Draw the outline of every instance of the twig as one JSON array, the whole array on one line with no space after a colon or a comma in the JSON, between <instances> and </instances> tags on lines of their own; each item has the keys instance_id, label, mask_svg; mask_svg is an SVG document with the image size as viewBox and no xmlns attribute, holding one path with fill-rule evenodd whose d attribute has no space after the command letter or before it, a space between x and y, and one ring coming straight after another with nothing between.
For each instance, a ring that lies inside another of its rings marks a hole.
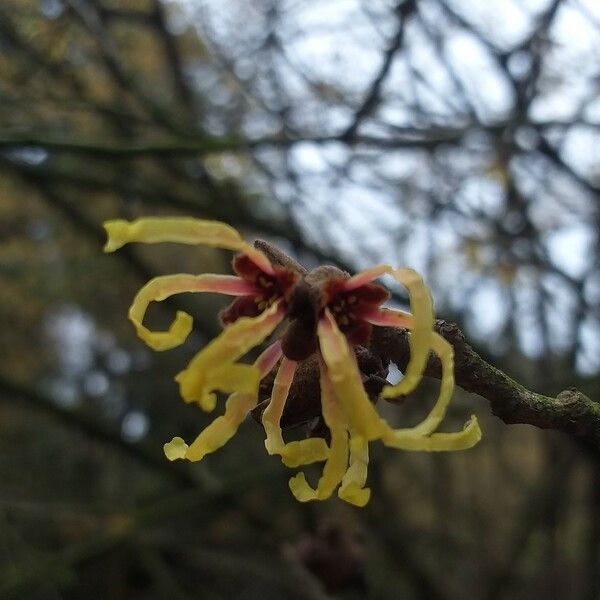
<instances>
[{"instance_id":1,"label":"twig","mask_svg":"<svg viewBox=\"0 0 600 600\"><path fill-rule=\"evenodd\" d=\"M403 41L407 18L416 10L416 0L406 0L398 5L394 11L397 15L399 22L397 30L384 54L382 64L379 71L372 82L362 103L356 112L353 120L342 136L346 139L351 139L356 133L363 119L369 115L376 107L379 102L382 87L390 71L395 56L401 47Z\"/></svg>"},{"instance_id":2,"label":"twig","mask_svg":"<svg viewBox=\"0 0 600 600\"><path fill-rule=\"evenodd\" d=\"M459 141L466 130L460 127L455 130L429 131L415 128L413 135L405 137L363 135L353 137L351 142L344 139L342 134L319 136L304 136L296 138L286 137L270 137L254 139L244 139L232 137L212 137L208 136L143 143L126 143L68 139L33 134L23 135L3 135L0 139L0 149L42 148L50 151L93 156L99 158L113 158L147 156L169 156L204 155L221 152L249 150L268 147L285 148L301 143L327 144L339 142L381 148L409 148L432 149L443 143L455 143Z\"/></svg>"},{"instance_id":3,"label":"twig","mask_svg":"<svg viewBox=\"0 0 600 600\"><path fill-rule=\"evenodd\" d=\"M555 397L544 396L525 388L499 369L489 364L468 345L463 334L455 324L437 320L435 328L455 349L455 381L463 390L480 395L489 402L493 413L507 424L529 424L544 429L552 429L572 435L596 448L600 448L600 404L573 388L562 391ZM409 331L393 328L375 328L371 345L375 353L397 364L402 371L410 359ZM431 356L425 370L425 375L440 379L441 371L439 360Z\"/></svg>"}]
</instances>

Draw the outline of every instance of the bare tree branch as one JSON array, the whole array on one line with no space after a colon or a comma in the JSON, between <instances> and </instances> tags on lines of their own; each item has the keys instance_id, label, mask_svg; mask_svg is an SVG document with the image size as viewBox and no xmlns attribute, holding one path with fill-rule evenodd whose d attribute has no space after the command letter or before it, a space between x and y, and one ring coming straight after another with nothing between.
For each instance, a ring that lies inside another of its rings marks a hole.
<instances>
[{"instance_id":1,"label":"bare tree branch","mask_svg":"<svg viewBox=\"0 0 600 600\"><path fill-rule=\"evenodd\" d=\"M435 329L455 348L455 379L457 384L466 391L480 395L489 402L493 413L507 424L528 424L544 429L552 429L566 433L587 442L592 446L600 449L600 403L591 399L576 389L566 389L553 398L528 390L499 369L489 364L468 345L463 334L455 324L437 320ZM375 328L371 345L375 353L397 364L401 370L407 365L410 358L409 331L392 328ZM440 379L441 369L439 361L432 356L427 364L425 375Z\"/></svg>"},{"instance_id":2,"label":"bare tree branch","mask_svg":"<svg viewBox=\"0 0 600 600\"><path fill-rule=\"evenodd\" d=\"M394 10L399 20L399 24L397 30L384 54L381 67L370 86L366 95L362 103L356 112L353 120L344 133L342 137L350 140L356 133L363 119L371 113L376 107L380 99L380 92L386 78L389 73L395 56L402 44L406 27L406 22L411 13L415 12L416 6L416 0L407 0L398 4Z\"/></svg>"},{"instance_id":3,"label":"bare tree branch","mask_svg":"<svg viewBox=\"0 0 600 600\"><path fill-rule=\"evenodd\" d=\"M404 137L389 137L366 135L355 136L351 141L346 141L342 134L319 136L309 135L295 138L287 137L269 137L254 139L240 139L232 137L217 137L207 136L158 142L136 143L98 142L89 140L72 140L48 136L5 134L0 137L0 149L42 148L50 151L88 155L100 158L112 158L146 156L198 156L221 152L248 150L267 147L284 148L300 143L308 143L323 144L336 142L384 148L409 148L432 149L443 143L458 142L466 130L461 128L454 130L431 131L415 129L412 135Z\"/></svg>"}]
</instances>

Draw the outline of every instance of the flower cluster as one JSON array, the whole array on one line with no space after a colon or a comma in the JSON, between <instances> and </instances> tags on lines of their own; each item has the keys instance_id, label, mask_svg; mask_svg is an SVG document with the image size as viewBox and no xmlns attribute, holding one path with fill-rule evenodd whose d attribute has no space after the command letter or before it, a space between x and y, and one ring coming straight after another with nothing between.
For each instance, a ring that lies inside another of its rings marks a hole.
<instances>
[{"instance_id":1,"label":"flower cluster","mask_svg":"<svg viewBox=\"0 0 600 600\"><path fill-rule=\"evenodd\" d=\"M452 346L433 330L434 320L431 295L416 271L381 265L352 276L333 267L321 267L308 272L293 261L267 255L260 243L252 246L243 241L237 231L224 223L186 218L144 218L133 221L115 220L104 223L108 236L105 252L111 252L130 242L202 244L237 252L232 265L237 276L177 274L154 278L137 293L128 313L140 337L154 350L167 350L183 343L192 329L192 316L180 311L167 331L151 331L142 324L148 304L184 292L216 292L237 297L221 314L223 333L206 345L176 377L183 399L211 412L216 407L217 391L229 394L223 415L215 419L189 446L178 436L164 446L167 458L197 461L223 446L235 433L248 414L258 406L260 385L275 373L268 402L260 417L266 434L265 444L268 454L279 455L286 465L293 468L324 461L322 474L316 486L312 488L301 471L289 481L290 490L300 502L328 499L337 488L339 498L357 506L365 506L371 493L366 486L369 441L381 440L388 447L416 451L447 451L471 448L482 436L476 418L472 417L460 433L436 433L451 399L454 386ZM442 371L440 393L434 406L424 420L414 427L395 429L378 415L367 388L359 360L375 326L410 329L411 358L398 385L382 385L381 397L391 399L408 394L419 384L431 350L438 356ZM320 415L329 433L295 441L284 441L281 422L294 380L308 362L317 366L320 391ZM409 290L411 313L382 308L389 295L386 289L373 281L387 273ZM240 359L269 338L268 345L252 364L242 363Z\"/></svg>"}]
</instances>

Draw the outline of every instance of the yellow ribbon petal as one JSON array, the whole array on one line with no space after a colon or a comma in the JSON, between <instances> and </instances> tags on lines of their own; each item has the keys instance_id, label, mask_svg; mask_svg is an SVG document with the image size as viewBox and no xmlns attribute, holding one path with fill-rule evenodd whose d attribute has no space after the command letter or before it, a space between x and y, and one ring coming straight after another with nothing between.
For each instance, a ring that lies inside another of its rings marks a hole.
<instances>
[{"instance_id":1,"label":"yellow ribbon petal","mask_svg":"<svg viewBox=\"0 0 600 600\"><path fill-rule=\"evenodd\" d=\"M436 430L445 416L453 394L454 386L454 352L452 346L441 336L433 331L431 348L440 359L442 372L440 392L435 404L425 419L415 426L410 428L393 429L383 422L383 432L382 440L385 445L400 449L433 451L456 450L470 447L479 441L481 434L477 420L474 416L467 427L463 432L428 435ZM415 317L401 311L381 309L381 317L378 322L387 326L397 326L403 328L410 328L414 326Z\"/></svg>"},{"instance_id":2,"label":"yellow ribbon petal","mask_svg":"<svg viewBox=\"0 0 600 600\"><path fill-rule=\"evenodd\" d=\"M430 412L423 421L413 428L413 432L426 435L435 431L445 416L453 394L454 388L454 352L452 347L443 337L434 332L432 340L432 349L439 358L441 363L442 373L438 398Z\"/></svg>"},{"instance_id":3,"label":"yellow ribbon petal","mask_svg":"<svg viewBox=\"0 0 600 600\"><path fill-rule=\"evenodd\" d=\"M431 343L434 322L433 303L429 290L421 277L416 271L407 268L395 269L387 265L382 265L366 272L381 273L390 273L396 281L406 287L409 293L410 306L414 321L409 342L411 353L410 361L403 378L400 383L394 386L386 386L381 393L383 398L392 398L410 393L418 384L421 379L427 360Z\"/></svg>"},{"instance_id":4,"label":"yellow ribbon petal","mask_svg":"<svg viewBox=\"0 0 600 600\"><path fill-rule=\"evenodd\" d=\"M320 381L321 385L321 396L323 417L331 433L331 440L328 459L324 466L322 475L318 482L316 489L312 488L306 480L304 473L300 473L289 480L289 487L296 499L302 502L328 499L342 480L347 469L348 463L348 445L347 424L345 416L336 398L331 382L327 376L324 368L322 368Z\"/></svg>"},{"instance_id":5,"label":"yellow ribbon petal","mask_svg":"<svg viewBox=\"0 0 600 600\"><path fill-rule=\"evenodd\" d=\"M190 292L210 292L234 295L245 295L253 292L252 287L240 278L232 276L205 274L201 275L177 274L158 277L154 278L141 288L132 302L128 315L135 327L138 335L149 346L157 351L164 351L175 347L183 343L191 331L193 320L190 315L182 311L178 311L174 320L167 331L151 331L142 324L147 309L151 301L162 301L175 294Z\"/></svg>"},{"instance_id":6,"label":"yellow ribbon petal","mask_svg":"<svg viewBox=\"0 0 600 600\"><path fill-rule=\"evenodd\" d=\"M108 238L104 248L104 252L112 252L131 242L154 243L171 242L194 245L205 245L233 250L240 250L245 243L236 230L227 224L218 221L202 220L186 217L151 217L128 221L120 219L106 221L104 225Z\"/></svg>"},{"instance_id":7,"label":"yellow ribbon petal","mask_svg":"<svg viewBox=\"0 0 600 600\"><path fill-rule=\"evenodd\" d=\"M434 319L432 297L422 278L416 271L407 268L395 269L388 265L380 265L357 274L345 282L345 289L351 289L359 287L385 274L391 275L408 290L411 310L414 321L409 342L411 353L410 361L406 369L405 375L401 382L394 386L386 386L381 393L384 398L392 398L410 393L419 383L427 360L432 338Z\"/></svg>"},{"instance_id":8,"label":"yellow ribbon petal","mask_svg":"<svg viewBox=\"0 0 600 600\"><path fill-rule=\"evenodd\" d=\"M164 445L165 454L169 460L185 459L192 461L198 461L208 454L213 452L225 445L235 434L248 414L257 403L257 396L250 393L235 392L227 399L224 414L216 419L203 430L189 447L182 438L176 437L170 442ZM256 360L253 365L259 372L261 378L267 375L281 355L281 345L279 341L266 348Z\"/></svg>"},{"instance_id":9,"label":"yellow ribbon petal","mask_svg":"<svg viewBox=\"0 0 600 600\"><path fill-rule=\"evenodd\" d=\"M195 219L188 217L150 217L128 221L120 219L106 221L103 225L107 233L107 241L103 249L106 253L113 252L130 242L152 243L171 242L192 245L204 245L236 251L240 251L247 255L265 272L272 273L273 269L268 259L262 252L245 242L234 228L224 223L217 221Z\"/></svg>"},{"instance_id":10,"label":"yellow ribbon petal","mask_svg":"<svg viewBox=\"0 0 600 600\"><path fill-rule=\"evenodd\" d=\"M390 271L393 277L408 289L410 300L410 306L414 321L409 341L411 353L410 360L403 378L400 383L395 386L386 386L382 391L382 396L387 399L410 393L418 384L422 376L428 357L432 339L434 319L432 298L428 289L419 274L411 269L398 269Z\"/></svg>"},{"instance_id":11,"label":"yellow ribbon petal","mask_svg":"<svg viewBox=\"0 0 600 600\"><path fill-rule=\"evenodd\" d=\"M368 441L360 436L355 436L351 431L350 452L350 465L343 478L342 483L338 491L339 498L349 503L359 507L364 507L369 501L371 492L369 488L365 488L369 458Z\"/></svg>"},{"instance_id":12,"label":"yellow ribbon petal","mask_svg":"<svg viewBox=\"0 0 600 600\"><path fill-rule=\"evenodd\" d=\"M378 439L382 433L381 419L377 413L364 388L353 351L342 332L338 328L335 320L327 308L325 314L320 320L318 326L318 335L321 352L336 395L343 407L352 428L359 435L368 440Z\"/></svg>"},{"instance_id":13,"label":"yellow ribbon petal","mask_svg":"<svg viewBox=\"0 0 600 600\"><path fill-rule=\"evenodd\" d=\"M256 404L256 397L251 394L237 392L230 395L226 402L225 414L217 418L201 432L194 442L190 445L185 454L184 458L193 462L198 461L208 454L214 452L226 444L235 434L248 413Z\"/></svg>"},{"instance_id":14,"label":"yellow ribbon petal","mask_svg":"<svg viewBox=\"0 0 600 600\"><path fill-rule=\"evenodd\" d=\"M482 433L475 414L470 419L465 425L462 431L449 433L436 433L429 436L410 435L400 436L385 436L381 439L386 446L409 451L425 451L429 452L446 451L456 451L468 449L474 446L481 440Z\"/></svg>"},{"instance_id":15,"label":"yellow ribbon petal","mask_svg":"<svg viewBox=\"0 0 600 600\"><path fill-rule=\"evenodd\" d=\"M250 365L234 364L241 357L271 334L284 317L284 310L282 302L278 301L256 318L242 317L226 328L222 333L203 348L190 362L187 368L177 375L176 380L179 384L182 397L187 402L198 402L203 409L209 411L214 408L214 399L213 390L256 392L260 377L259 368Z\"/></svg>"},{"instance_id":16,"label":"yellow ribbon petal","mask_svg":"<svg viewBox=\"0 0 600 600\"><path fill-rule=\"evenodd\" d=\"M327 444L323 438L312 438L284 443L280 422L286 401L293 379L296 367L296 362L283 358L282 362L275 378L270 402L262 416L262 421L266 434L265 447L270 455L280 455L285 465L292 468L298 466L326 460L329 452Z\"/></svg>"}]
</instances>

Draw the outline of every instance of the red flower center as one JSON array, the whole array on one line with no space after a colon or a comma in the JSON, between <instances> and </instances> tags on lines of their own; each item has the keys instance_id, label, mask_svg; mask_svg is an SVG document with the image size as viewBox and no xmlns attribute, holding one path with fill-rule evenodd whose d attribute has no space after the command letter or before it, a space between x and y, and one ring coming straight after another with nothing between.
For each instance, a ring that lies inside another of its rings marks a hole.
<instances>
[{"instance_id":1,"label":"red flower center","mask_svg":"<svg viewBox=\"0 0 600 600\"><path fill-rule=\"evenodd\" d=\"M389 292L383 287L377 284L369 283L353 289L347 289L347 279L337 278L331 280L324 286L322 298L323 305L327 307L335 319L338 326L352 345L360 345L366 343L370 336L373 326L365 320L363 316L376 309L389 298Z\"/></svg>"},{"instance_id":2,"label":"red flower center","mask_svg":"<svg viewBox=\"0 0 600 600\"><path fill-rule=\"evenodd\" d=\"M288 300L299 278L293 270L278 266L273 266L273 273L268 273L259 268L246 254L238 254L233 261L233 268L236 274L254 287L255 293L238 298L219 315L224 325L231 324L241 317L256 317L271 306L275 302L281 298Z\"/></svg>"}]
</instances>

